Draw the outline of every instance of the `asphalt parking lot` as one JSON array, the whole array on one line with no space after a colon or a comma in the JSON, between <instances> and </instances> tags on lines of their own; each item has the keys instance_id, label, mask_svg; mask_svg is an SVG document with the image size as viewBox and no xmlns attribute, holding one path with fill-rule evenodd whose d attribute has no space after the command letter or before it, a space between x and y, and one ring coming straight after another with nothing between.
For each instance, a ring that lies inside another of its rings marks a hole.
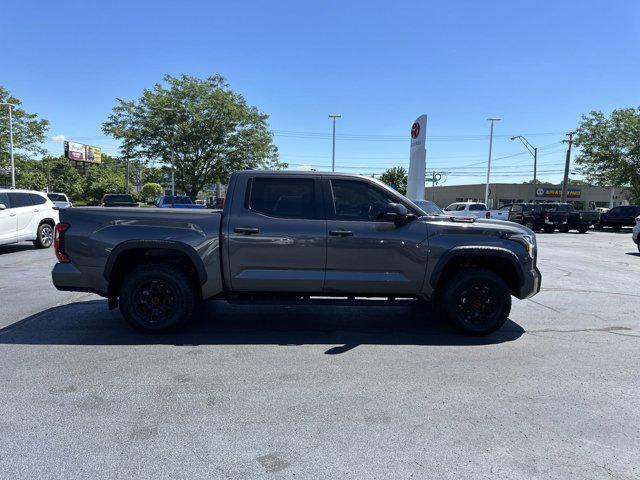
<instances>
[{"instance_id":1,"label":"asphalt parking lot","mask_svg":"<svg viewBox=\"0 0 640 480\"><path fill-rule=\"evenodd\" d=\"M191 329L170 335L148 336L132 332L115 311L107 312L105 300L89 294L57 292L50 283L53 250L37 251L28 244L0 247L0 478L303 478L640 478L640 257L628 231L621 233L591 231L586 234L539 234L539 265L543 275L543 291L531 300L515 301L509 323L487 338L473 339L456 336L439 320L415 307L255 307L213 302L202 306Z\"/></svg>"}]
</instances>

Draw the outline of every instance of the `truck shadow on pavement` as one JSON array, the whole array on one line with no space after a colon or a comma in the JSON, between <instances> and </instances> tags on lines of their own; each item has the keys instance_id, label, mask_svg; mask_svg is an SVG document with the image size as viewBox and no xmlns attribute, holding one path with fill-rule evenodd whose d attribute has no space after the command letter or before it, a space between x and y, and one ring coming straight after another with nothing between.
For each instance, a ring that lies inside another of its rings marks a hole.
<instances>
[{"instance_id":1,"label":"truck shadow on pavement","mask_svg":"<svg viewBox=\"0 0 640 480\"><path fill-rule=\"evenodd\" d=\"M0 255L31 250L37 250L35 246L31 243L17 243L19 244L4 245L0 246Z\"/></svg>"},{"instance_id":2,"label":"truck shadow on pavement","mask_svg":"<svg viewBox=\"0 0 640 480\"><path fill-rule=\"evenodd\" d=\"M325 354L341 354L361 345L456 345L465 346L497 344L516 340L526 331L510 319L499 331L485 337L466 337L457 334L432 312L426 311L424 305L358 307L354 306L297 306L233 305L223 301L206 302L199 306L191 323L176 332L150 335L134 331L124 321L117 310L107 311L105 300L95 300L54 307L16 322L0 330L0 345L168 345L183 346L206 345L338 345L328 349Z\"/></svg>"}]
</instances>

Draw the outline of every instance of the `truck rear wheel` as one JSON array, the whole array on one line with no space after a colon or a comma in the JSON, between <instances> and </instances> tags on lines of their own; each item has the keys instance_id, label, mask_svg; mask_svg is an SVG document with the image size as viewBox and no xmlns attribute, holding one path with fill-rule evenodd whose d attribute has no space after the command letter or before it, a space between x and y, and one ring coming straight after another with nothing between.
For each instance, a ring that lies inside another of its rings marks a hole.
<instances>
[{"instance_id":1,"label":"truck rear wheel","mask_svg":"<svg viewBox=\"0 0 640 480\"><path fill-rule=\"evenodd\" d=\"M164 265L146 265L137 268L125 277L119 292L119 307L124 318L133 328L146 333L152 333L161 332L173 329L183 324L191 317L197 298L192 282L182 270Z\"/></svg>"},{"instance_id":2,"label":"truck rear wheel","mask_svg":"<svg viewBox=\"0 0 640 480\"><path fill-rule=\"evenodd\" d=\"M510 292L504 280L494 272L480 268L474 268L461 271L448 279L441 296L442 308L450 324L458 331L466 335L473 335L477 336L490 334L500 328L507 320L511 307L511 297Z\"/></svg>"},{"instance_id":3,"label":"truck rear wheel","mask_svg":"<svg viewBox=\"0 0 640 480\"><path fill-rule=\"evenodd\" d=\"M580 234L585 233L588 231L589 227L588 225L582 225L577 228L577 230Z\"/></svg>"}]
</instances>

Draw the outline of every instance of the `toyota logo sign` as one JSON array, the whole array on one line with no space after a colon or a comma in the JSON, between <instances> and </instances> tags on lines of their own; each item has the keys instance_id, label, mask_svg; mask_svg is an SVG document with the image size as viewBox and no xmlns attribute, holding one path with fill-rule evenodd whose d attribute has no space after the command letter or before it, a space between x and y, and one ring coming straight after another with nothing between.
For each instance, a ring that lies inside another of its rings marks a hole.
<instances>
[{"instance_id":1,"label":"toyota logo sign","mask_svg":"<svg viewBox=\"0 0 640 480\"><path fill-rule=\"evenodd\" d=\"M420 131L420 126L418 122L414 122L411 128L411 137L412 139L416 139L419 135Z\"/></svg>"}]
</instances>

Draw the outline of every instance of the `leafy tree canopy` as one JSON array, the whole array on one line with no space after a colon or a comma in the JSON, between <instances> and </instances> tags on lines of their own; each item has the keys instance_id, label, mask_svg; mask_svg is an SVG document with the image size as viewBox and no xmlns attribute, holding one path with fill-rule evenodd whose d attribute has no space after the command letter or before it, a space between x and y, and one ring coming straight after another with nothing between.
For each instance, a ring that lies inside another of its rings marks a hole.
<instances>
[{"instance_id":1,"label":"leafy tree canopy","mask_svg":"<svg viewBox=\"0 0 640 480\"><path fill-rule=\"evenodd\" d=\"M630 187L633 202L640 202L640 107L615 109L608 117L600 111L593 111L589 114L583 116L575 138L576 145L581 149L576 161L589 181L601 185L606 185L619 187L626 186Z\"/></svg>"},{"instance_id":2,"label":"leafy tree canopy","mask_svg":"<svg viewBox=\"0 0 640 480\"><path fill-rule=\"evenodd\" d=\"M155 183L151 182L152 183L147 183L142 186L141 193L141 197L145 200L154 199L160 196L163 192L163 188L159 183Z\"/></svg>"},{"instance_id":3,"label":"leafy tree canopy","mask_svg":"<svg viewBox=\"0 0 640 480\"><path fill-rule=\"evenodd\" d=\"M406 194L407 184L407 171L404 167L401 166L388 169L380 176L380 180L385 183L392 187L402 194Z\"/></svg>"},{"instance_id":4,"label":"leafy tree canopy","mask_svg":"<svg viewBox=\"0 0 640 480\"><path fill-rule=\"evenodd\" d=\"M23 154L36 154L45 152L41 145L44 140L50 122L44 119L38 119L38 115L29 113L21 107L22 102L11 94L6 88L0 86L0 103L13 103L12 116L14 155L15 159L21 158ZM10 142L9 109L8 105L0 105L0 185L10 185ZM27 188L27 184L22 185L16 177L17 186ZM29 179L29 185L34 184Z\"/></svg>"},{"instance_id":5,"label":"leafy tree canopy","mask_svg":"<svg viewBox=\"0 0 640 480\"><path fill-rule=\"evenodd\" d=\"M153 160L158 160L174 167L177 187L193 198L205 185L225 180L233 170L252 168L279 168L287 165L278 162L277 149L274 144L267 123L268 116L246 102L243 96L233 91L222 76L216 75L201 79L185 75L178 77L165 75L163 84L158 83L151 89L145 89L138 100L120 100L103 126L104 132L122 140L124 152Z\"/></svg>"}]
</instances>

